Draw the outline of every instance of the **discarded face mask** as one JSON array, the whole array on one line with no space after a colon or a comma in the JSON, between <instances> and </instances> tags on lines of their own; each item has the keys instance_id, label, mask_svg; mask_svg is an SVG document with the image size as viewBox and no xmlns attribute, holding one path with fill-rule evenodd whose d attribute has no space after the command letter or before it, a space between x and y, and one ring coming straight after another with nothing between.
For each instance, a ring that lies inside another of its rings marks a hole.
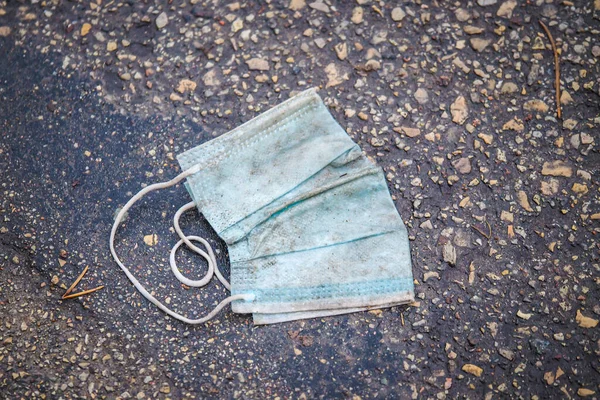
<instances>
[{"instance_id":1,"label":"discarded face mask","mask_svg":"<svg viewBox=\"0 0 600 400\"><path fill-rule=\"evenodd\" d=\"M163 311L179 320L193 324L202 323L212 318L229 302L236 313L252 313L255 324L264 324L347 313L408 303L415 298L407 232L390 196L382 169L372 164L333 118L315 90L307 90L231 131L178 156L183 172L170 181L147 186L132 198L118 213L110 235L110 248L114 259L140 292ZM171 269L182 283L194 287L205 286L214 274L232 294L204 318L190 319L169 309L150 294L121 262L114 248L115 234L126 212L136 201L149 192L174 185L187 178L185 185L193 201L185 205L175 214L174 227L181 240L171 250L170 261ZM186 236L179 227L178 220L182 213L194 207L198 209L229 247L231 284L220 274L212 248L207 241L197 236ZM203 279L194 281L182 276L175 263L175 253L183 243L206 259L209 270ZM205 249L197 247L193 242L202 243Z\"/></svg>"}]
</instances>

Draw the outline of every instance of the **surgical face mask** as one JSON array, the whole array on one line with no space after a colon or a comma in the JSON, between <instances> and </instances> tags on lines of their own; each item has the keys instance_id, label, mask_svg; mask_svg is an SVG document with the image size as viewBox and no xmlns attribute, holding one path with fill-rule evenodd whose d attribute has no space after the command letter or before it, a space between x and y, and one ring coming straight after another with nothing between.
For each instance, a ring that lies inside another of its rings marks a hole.
<instances>
[{"instance_id":1,"label":"surgical face mask","mask_svg":"<svg viewBox=\"0 0 600 400\"><path fill-rule=\"evenodd\" d=\"M407 303L413 300L414 291L407 231L391 199L382 170L366 158L358 147L332 117L315 90L308 90L290 99L230 132L179 155L178 160L184 172L170 181L147 186L132 198L119 212L110 234L110 249L116 262L140 292L163 311L179 320L193 324L202 323L212 318L230 302L235 313L252 313L256 325L340 314ZM186 187L193 201L185 205L174 215L174 228L180 239L170 253L170 265L177 278L187 286L198 287L206 285L214 274L232 293L203 318L191 319L170 310L147 291L118 258L114 244L115 234L125 214L136 201L149 192L174 185L186 178ZM183 234L178 221L183 212L197 208L229 247L231 284L220 273L211 245L199 236ZM191 280L181 274L175 262L175 253L183 243L208 262L208 272L202 280Z\"/></svg>"}]
</instances>

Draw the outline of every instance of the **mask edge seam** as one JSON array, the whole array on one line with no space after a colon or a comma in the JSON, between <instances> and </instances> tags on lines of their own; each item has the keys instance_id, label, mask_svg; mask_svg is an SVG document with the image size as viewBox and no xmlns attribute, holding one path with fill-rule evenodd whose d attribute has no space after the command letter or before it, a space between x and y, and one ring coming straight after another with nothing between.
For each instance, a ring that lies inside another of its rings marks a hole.
<instances>
[{"instance_id":1,"label":"mask edge seam","mask_svg":"<svg viewBox=\"0 0 600 400\"><path fill-rule=\"evenodd\" d=\"M239 143L234 144L234 148L226 151L222 151L210 158L214 159L201 167L198 171L199 172L209 167L211 167L236 154L243 149L256 144L280 130L312 109L319 106L318 102L306 104L291 114L272 126L249 137ZM186 163L199 163L198 155L185 155L185 153L179 156L182 160L186 160ZM233 130L224 134L223 136L233 132Z\"/></svg>"}]
</instances>

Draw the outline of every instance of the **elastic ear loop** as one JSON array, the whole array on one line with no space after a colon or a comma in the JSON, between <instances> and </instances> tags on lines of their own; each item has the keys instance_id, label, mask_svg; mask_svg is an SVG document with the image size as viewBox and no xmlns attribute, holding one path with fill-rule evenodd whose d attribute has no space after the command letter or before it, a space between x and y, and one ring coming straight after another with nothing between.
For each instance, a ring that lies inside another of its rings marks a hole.
<instances>
[{"instance_id":1,"label":"elastic ear loop","mask_svg":"<svg viewBox=\"0 0 600 400\"><path fill-rule=\"evenodd\" d=\"M176 319L191 324L200 324L210 320L217 314L228 304L237 300L253 301L255 297L253 294L242 294L230 296L220 302L209 314L202 318L198 319L190 319L169 309L147 291L144 287L131 273L120 260L115 250L114 243L116 232L124 216L131 207L136 202L149 192L173 186L189 176L199 171L201 167L197 166L181 173L169 181L150 185L142 189L125 204L118 214L112 227L110 237L109 244L112 256L119 266L141 294L148 300L164 312ZM181 242L185 242L193 250L204 257L209 263L207 275L201 280L197 281L189 281L194 283L205 282L200 287L209 282L212 277L216 265L216 261L212 249L206 240L196 236L190 236L189 239L198 240L204 244L208 250L208 254L192 244L186 236L182 233L178 223L178 219L181 213L191 208L189 203L178 210L176 217L176 230L181 239L171 250L171 257L174 261L174 253L181 244ZM218 279L230 290L230 285L216 268ZM173 262L170 267L173 269Z\"/></svg>"},{"instance_id":2,"label":"elastic ear loop","mask_svg":"<svg viewBox=\"0 0 600 400\"><path fill-rule=\"evenodd\" d=\"M197 236L186 236L182 231L179 224L179 219L183 213L191 209L195 208L195 202L190 202L181 207L176 213L174 217L174 227L181 240L172 247L170 255L170 265L174 274L180 282L193 287L200 287L205 285L211 280L213 271L222 284L230 291L231 287L229 283L220 272L212 247L204 238ZM205 258L209 266L209 270L203 279L199 280L191 280L182 275L178 269L176 263L175 256L178 248L184 243L192 250ZM206 252L192 244L190 240L194 240L202 243L208 252L208 255Z\"/></svg>"}]
</instances>

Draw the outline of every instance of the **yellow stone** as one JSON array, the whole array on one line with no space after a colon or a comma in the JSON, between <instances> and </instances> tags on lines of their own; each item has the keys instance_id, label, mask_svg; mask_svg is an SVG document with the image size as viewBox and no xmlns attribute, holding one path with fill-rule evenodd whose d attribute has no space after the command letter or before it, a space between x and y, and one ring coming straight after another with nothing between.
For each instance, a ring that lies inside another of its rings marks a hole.
<instances>
[{"instance_id":1,"label":"yellow stone","mask_svg":"<svg viewBox=\"0 0 600 400\"><path fill-rule=\"evenodd\" d=\"M517 316L522 319L527 320L529 320L531 318L533 314L531 313L525 313L518 310L517 312Z\"/></svg>"},{"instance_id":2,"label":"yellow stone","mask_svg":"<svg viewBox=\"0 0 600 400\"><path fill-rule=\"evenodd\" d=\"M290 4L289 5L289 9L296 11L297 11L305 7L306 5L306 4L305 0L291 0Z\"/></svg>"},{"instance_id":3,"label":"yellow stone","mask_svg":"<svg viewBox=\"0 0 600 400\"><path fill-rule=\"evenodd\" d=\"M549 106L542 101L535 99L537 100L532 100L525 102L523 108L527 111L535 111L544 113L548 111L549 110Z\"/></svg>"},{"instance_id":4,"label":"yellow stone","mask_svg":"<svg viewBox=\"0 0 600 400\"><path fill-rule=\"evenodd\" d=\"M530 212L534 211L530 205L527 195L525 191L522 190L517 193L517 197L518 201L522 208L529 212Z\"/></svg>"},{"instance_id":5,"label":"yellow stone","mask_svg":"<svg viewBox=\"0 0 600 400\"><path fill-rule=\"evenodd\" d=\"M483 369L475 365L471 364L465 364L462 368L463 371L471 374L477 377L479 377L482 375L483 371Z\"/></svg>"},{"instance_id":6,"label":"yellow stone","mask_svg":"<svg viewBox=\"0 0 600 400\"><path fill-rule=\"evenodd\" d=\"M412 138L420 135L421 133L420 129L401 126L402 127L397 127L393 128L394 131L398 133L404 134L409 137Z\"/></svg>"},{"instance_id":7,"label":"yellow stone","mask_svg":"<svg viewBox=\"0 0 600 400\"><path fill-rule=\"evenodd\" d=\"M551 178L549 182L542 181L541 184L541 190L544 195L552 195L558 193L559 188L559 184L558 180Z\"/></svg>"},{"instance_id":8,"label":"yellow stone","mask_svg":"<svg viewBox=\"0 0 600 400\"><path fill-rule=\"evenodd\" d=\"M179 93L183 94L187 91L193 92L196 89L197 85L194 81L187 79L182 79L179 83L177 88L176 89Z\"/></svg>"},{"instance_id":9,"label":"yellow stone","mask_svg":"<svg viewBox=\"0 0 600 400\"><path fill-rule=\"evenodd\" d=\"M557 160L556 161L544 162L542 170L542 175L549 176L555 176L572 177L572 168L567 164L563 161Z\"/></svg>"},{"instance_id":10,"label":"yellow stone","mask_svg":"<svg viewBox=\"0 0 600 400\"><path fill-rule=\"evenodd\" d=\"M80 33L82 37L86 36L90 31L92 27L93 26L89 23L84 23L81 28L81 29Z\"/></svg>"},{"instance_id":11,"label":"yellow stone","mask_svg":"<svg viewBox=\"0 0 600 400\"><path fill-rule=\"evenodd\" d=\"M549 371L544 374L544 379L548 385L552 385L554 383L555 379L554 374L552 371Z\"/></svg>"},{"instance_id":12,"label":"yellow stone","mask_svg":"<svg viewBox=\"0 0 600 400\"><path fill-rule=\"evenodd\" d=\"M562 137L560 137L555 140L555 145L560 148L562 148L564 143L564 138Z\"/></svg>"},{"instance_id":13,"label":"yellow stone","mask_svg":"<svg viewBox=\"0 0 600 400\"><path fill-rule=\"evenodd\" d=\"M507 222L513 223L514 221L514 216L511 212L503 210L502 212L501 210L501 220Z\"/></svg>"},{"instance_id":14,"label":"yellow stone","mask_svg":"<svg viewBox=\"0 0 600 400\"><path fill-rule=\"evenodd\" d=\"M523 132L524 130L524 125L521 120L520 120L516 118L509 120L508 122L504 124L502 129L505 130L512 130L518 132Z\"/></svg>"},{"instance_id":15,"label":"yellow stone","mask_svg":"<svg viewBox=\"0 0 600 400\"><path fill-rule=\"evenodd\" d=\"M588 189L586 185L585 184L575 183L574 183L572 187L572 191L578 194L584 194L588 192Z\"/></svg>"},{"instance_id":16,"label":"yellow stone","mask_svg":"<svg viewBox=\"0 0 600 400\"><path fill-rule=\"evenodd\" d=\"M559 366L556 373L555 379L560 379L558 378L562 376L563 374L564 376L564 372Z\"/></svg>"},{"instance_id":17,"label":"yellow stone","mask_svg":"<svg viewBox=\"0 0 600 400\"><path fill-rule=\"evenodd\" d=\"M363 11L362 7L355 7L353 10L351 20L354 24L360 24L363 20L364 11Z\"/></svg>"},{"instance_id":18,"label":"yellow stone","mask_svg":"<svg viewBox=\"0 0 600 400\"><path fill-rule=\"evenodd\" d=\"M562 105L567 105L573 102L573 99L569 92L565 90L563 90L560 97L560 101Z\"/></svg>"},{"instance_id":19,"label":"yellow stone","mask_svg":"<svg viewBox=\"0 0 600 400\"><path fill-rule=\"evenodd\" d=\"M337 56L340 60L344 60L346 59L348 54L347 45L346 43L338 43L338 44L334 46L334 49L337 55Z\"/></svg>"},{"instance_id":20,"label":"yellow stone","mask_svg":"<svg viewBox=\"0 0 600 400\"><path fill-rule=\"evenodd\" d=\"M143 239L147 246L153 246L157 244L158 240L158 238L156 234L148 234L150 235L145 235Z\"/></svg>"},{"instance_id":21,"label":"yellow stone","mask_svg":"<svg viewBox=\"0 0 600 400\"><path fill-rule=\"evenodd\" d=\"M577 394L581 397L586 397L595 394L595 393L596 392L586 388L580 388L579 390L578 388Z\"/></svg>"},{"instance_id":22,"label":"yellow stone","mask_svg":"<svg viewBox=\"0 0 600 400\"><path fill-rule=\"evenodd\" d=\"M478 136L481 139L487 144L492 144L493 140L493 136L494 135L490 134L479 133Z\"/></svg>"},{"instance_id":23,"label":"yellow stone","mask_svg":"<svg viewBox=\"0 0 600 400\"><path fill-rule=\"evenodd\" d=\"M240 19L236 19L232 24L232 26L231 28L234 33L239 31L244 28L243 22L244 21Z\"/></svg>"},{"instance_id":24,"label":"yellow stone","mask_svg":"<svg viewBox=\"0 0 600 400\"><path fill-rule=\"evenodd\" d=\"M585 328L594 328L598 325L599 321L595 319L588 317L584 316L580 311L581 310L577 310L576 319L576 321L580 327Z\"/></svg>"},{"instance_id":25,"label":"yellow stone","mask_svg":"<svg viewBox=\"0 0 600 400\"><path fill-rule=\"evenodd\" d=\"M464 198L463 198L459 204L460 207L463 208L470 204L470 197L468 196Z\"/></svg>"}]
</instances>

